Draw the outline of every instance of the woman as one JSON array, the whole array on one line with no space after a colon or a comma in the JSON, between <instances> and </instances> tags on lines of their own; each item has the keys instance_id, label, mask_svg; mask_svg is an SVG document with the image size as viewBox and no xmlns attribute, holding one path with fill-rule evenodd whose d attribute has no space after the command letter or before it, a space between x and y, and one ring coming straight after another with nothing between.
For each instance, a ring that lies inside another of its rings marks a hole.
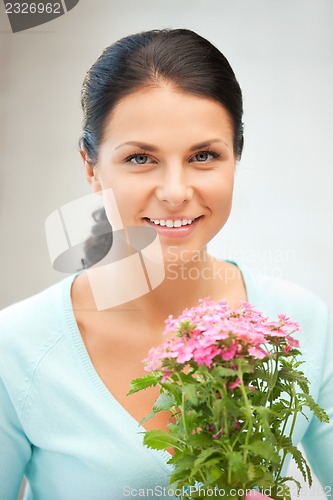
<instances>
[{"instance_id":1,"label":"woman","mask_svg":"<svg viewBox=\"0 0 333 500\"><path fill-rule=\"evenodd\" d=\"M160 285L127 301L100 308L88 272L75 274L38 295L6 309L1 314L0 351L7 354L0 359L1 395L0 445L2 450L0 476L1 499L11 500L17 497L23 474L28 478L33 500L118 499L128 496L172 497L167 490L170 454L144 448L138 422L149 413L157 395L153 390L126 397L131 379L143 375L143 359L151 346L161 343L165 318L170 314L177 315L186 307L209 295L214 300L225 298L232 307L246 299L271 317L282 311L301 323L303 333L300 340L306 363L304 369L311 381L312 394L332 417L333 371L329 364L332 348L327 307L314 295L292 284L251 273L231 262L222 262L208 255L206 246L228 220L232 202L234 171L243 148L242 95L233 71L224 56L206 40L188 30L156 30L127 37L106 49L86 75L82 92L84 122L80 150L86 177L93 191L102 194L110 223L114 226L114 211L106 194L111 192L124 227L153 228L157 232L166 275ZM327 490L332 487L333 467L330 450L333 442L333 424L320 424L314 420L299 419L295 432L296 442L303 442L314 470ZM122 283L109 281L101 272L105 296L121 289ZM160 414L144 426L166 428L168 418ZM139 289L139 277L133 272L130 277L132 289Z\"/></svg>"}]
</instances>

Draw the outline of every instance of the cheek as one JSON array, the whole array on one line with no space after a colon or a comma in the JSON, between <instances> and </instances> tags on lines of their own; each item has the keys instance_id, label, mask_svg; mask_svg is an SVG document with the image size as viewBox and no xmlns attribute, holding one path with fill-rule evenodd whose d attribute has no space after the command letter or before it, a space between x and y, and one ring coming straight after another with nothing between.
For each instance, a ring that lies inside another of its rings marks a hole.
<instances>
[{"instance_id":1,"label":"cheek","mask_svg":"<svg viewBox=\"0 0 333 500\"><path fill-rule=\"evenodd\" d=\"M218 212L222 211L223 213L230 210L232 202L233 192L233 177L231 176L227 178L218 178L207 187L208 200L210 200L211 204L211 208L213 211L217 210Z\"/></svg>"},{"instance_id":2,"label":"cheek","mask_svg":"<svg viewBox=\"0 0 333 500\"><path fill-rule=\"evenodd\" d=\"M134 182L130 179L115 179L113 182L111 178L108 182L104 184L103 189L112 191L115 202L124 226L134 224L133 218L142 208L144 198L145 194L145 190L139 187L137 182Z\"/></svg>"}]
</instances>

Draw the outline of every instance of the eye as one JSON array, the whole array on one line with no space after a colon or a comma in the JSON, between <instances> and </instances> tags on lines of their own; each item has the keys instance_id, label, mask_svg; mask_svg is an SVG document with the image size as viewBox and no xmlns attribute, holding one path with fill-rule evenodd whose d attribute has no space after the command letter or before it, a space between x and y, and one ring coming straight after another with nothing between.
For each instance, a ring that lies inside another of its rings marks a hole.
<instances>
[{"instance_id":1,"label":"eye","mask_svg":"<svg viewBox=\"0 0 333 500\"><path fill-rule=\"evenodd\" d=\"M141 153L137 153L139 154L134 154L125 159L127 160L125 161L138 165L143 165L148 164L153 162L148 160L152 160L150 159L149 155Z\"/></svg>"},{"instance_id":2,"label":"eye","mask_svg":"<svg viewBox=\"0 0 333 500\"><path fill-rule=\"evenodd\" d=\"M197 153L191 157L191 161L199 162L203 163L204 162L208 162L220 157L221 156L217 153L210 151L202 151Z\"/></svg>"}]
</instances>

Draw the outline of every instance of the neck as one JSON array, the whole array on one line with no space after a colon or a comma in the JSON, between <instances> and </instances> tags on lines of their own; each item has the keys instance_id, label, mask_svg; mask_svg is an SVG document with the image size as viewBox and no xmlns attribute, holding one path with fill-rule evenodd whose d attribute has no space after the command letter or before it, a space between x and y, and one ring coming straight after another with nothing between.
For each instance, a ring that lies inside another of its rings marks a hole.
<instances>
[{"instance_id":1,"label":"neck","mask_svg":"<svg viewBox=\"0 0 333 500\"><path fill-rule=\"evenodd\" d=\"M148 293L125 305L125 309L129 305L137 310L142 311L142 315L149 324L156 323L163 323L170 314L176 317L186 308L196 306L201 298L209 297L213 300L227 299L231 306L238 306L240 301L246 299L244 284L239 269L232 264L217 259L211 256L204 250L190 259L181 261L165 262L165 277L162 283Z\"/></svg>"},{"instance_id":2,"label":"neck","mask_svg":"<svg viewBox=\"0 0 333 500\"><path fill-rule=\"evenodd\" d=\"M158 308L161 315L165 318L170 314L178 315L187 307L195 306L200 298L216 296L218 287L217 279L214 279L214 272L224 264L209 256L206 251L199 258L192 260L180 262L170 262L165 264L165 278L161 284L149 293L139 298L137 302L142 304L143 308L148 311L152 308Z\"/></svg>"},{"instance_id":3,"label":"neck","mask_svg":"<svg viewBox=\"0 0 333 500\"><path fill-rule=\"evenodd\" d=\"M231 306L237 307L240 300L246 300L246 292L240 271L237 267L227 262L220 261L210 256L205 251L195 258L187 261L166 263L165 268L166 275L162 283L154 289L138 298L111 308L102 310L100 317L106 321L111 317L116 317L109 312L115 312L119 321L126 321L133 318L141 324L154 328L163 325L166 318L170 315L177 317L185 308L195 306L200 298L209 297L213 300L227 299ZM82 310L95 310L95 301L85 272L73 284L73 294L74 304ZM116 287L121 288L121 284L106 280L104 290L107 295L110 289L113 293Z\"/></svg>"}]
</instances>

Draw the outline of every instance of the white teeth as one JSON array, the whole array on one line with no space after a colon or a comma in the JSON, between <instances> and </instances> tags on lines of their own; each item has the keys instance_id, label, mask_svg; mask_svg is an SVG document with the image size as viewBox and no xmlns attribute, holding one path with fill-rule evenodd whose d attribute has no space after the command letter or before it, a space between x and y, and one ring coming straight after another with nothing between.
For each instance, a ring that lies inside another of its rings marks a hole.
<instances>
[{"instance_id":1,"label":"white teeth","mask_svg":"<svg viewBox=\"0 0 333 500\"><path fill-rule=\"evenodd\" d=\"M191 224L195 220L193 219L182 219L172 220L154 219L148 219L156 225L165 226L169 228L176 227L174 228L179 228L179 227Z\"/></svg>"}]
</instances>

